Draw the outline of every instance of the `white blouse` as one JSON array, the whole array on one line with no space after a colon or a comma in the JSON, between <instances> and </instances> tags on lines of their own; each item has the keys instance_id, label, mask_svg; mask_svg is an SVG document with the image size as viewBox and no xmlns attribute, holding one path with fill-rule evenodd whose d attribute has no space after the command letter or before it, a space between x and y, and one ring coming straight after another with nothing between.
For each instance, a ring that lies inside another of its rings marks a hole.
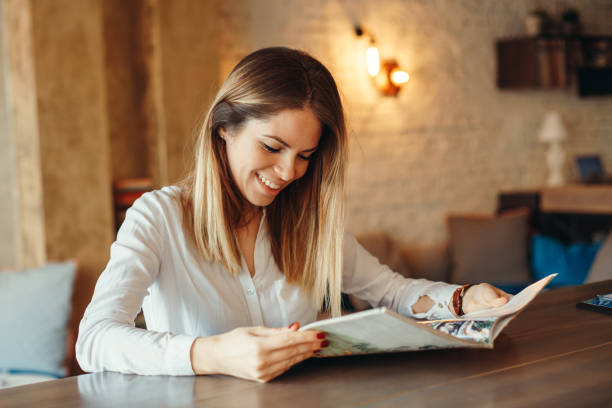
<instances>
[{"instance_id":1,"label":"white blouse","mask_svg":"<svg viewBox=\"0 0 612 408\"><path fill-rule=\"evenodd\" d=\"M266 228L262 216L254 249L255 275L251 276L244 262L238 276L230 276L220 264L205 261L182 226L182 210L178 198L180 190L175 186L144 194L129 210L111 249L110 261L98 279L93 297L81 320L76 348L77 360L84 371L115 371L148 375L194 375L190 360L190 349L196 337L220 334L242 326L286 327L294 321L304 325L316 320L319 307L296 285L287 283L274 261ZM383 266L359 244L352 235L346 233L344 243L343 292L351 293L375 306L385 306L399 313L420 318L453 318L448 305L457 286L420 279L407 279ZM411 307L422 295L428 295L435 303L427 313L413 314ZM134 320L141 308L145 315L147 330L135 328Z\"/></svg>"}]
</instances>

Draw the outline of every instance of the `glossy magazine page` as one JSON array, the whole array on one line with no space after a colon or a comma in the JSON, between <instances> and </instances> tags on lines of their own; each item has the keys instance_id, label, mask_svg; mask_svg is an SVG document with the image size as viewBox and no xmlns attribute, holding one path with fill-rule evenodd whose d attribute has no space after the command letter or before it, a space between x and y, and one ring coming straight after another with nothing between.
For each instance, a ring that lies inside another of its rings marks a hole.
<instances>
[{"instance_id":1,"label":"glossy magazine page","mask_svg":"<svg viewBox=\"0 0 612 408\"><path fill-rule=\"evenodd\" d=\"M528 305L555 275L549 276L531 285L516 295L505 305L499 308L470 314L460 319L429 321L418 321L398 314L384 307L351 314L345 316L318 321L304 326L300 330L317 330L324 331L330 344L318 354L322 357L326 357L361 354L465 347L470 348L492 348L495 339L503 329L524 307Z\"/></svg>"}]
</instances>

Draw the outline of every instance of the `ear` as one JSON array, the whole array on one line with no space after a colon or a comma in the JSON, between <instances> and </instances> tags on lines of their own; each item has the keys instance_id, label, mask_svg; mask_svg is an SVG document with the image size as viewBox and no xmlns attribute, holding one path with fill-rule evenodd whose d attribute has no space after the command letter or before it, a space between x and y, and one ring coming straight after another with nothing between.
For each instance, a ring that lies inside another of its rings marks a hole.
<instances>
[{"instance_id":1,"label":"ear","mask_svg":"<svg viewBox=\"0 0 612 408\"><path fill-rule=\"evenodd\" d=\"M227 133L225 128L223 127L219 127L218 132L219 136L225 141L226 141Z\"/></svg>"}]
</instances>

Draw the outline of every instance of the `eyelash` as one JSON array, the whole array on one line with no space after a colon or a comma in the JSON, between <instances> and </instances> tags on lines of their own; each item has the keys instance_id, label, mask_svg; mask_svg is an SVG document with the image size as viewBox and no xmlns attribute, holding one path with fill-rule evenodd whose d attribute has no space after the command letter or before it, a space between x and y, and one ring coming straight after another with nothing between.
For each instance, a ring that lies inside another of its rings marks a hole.
<instances>
[{"instance_id":1,"label":"eyelash","mask_svg":"<svg viewBox=\"0 0 612 408\"><path fill-rule=\"evenodd\" d=\"M281 150L272 147L264 143L262 143L263 148L267 151L271 153L277 153ZM311 158L311 156L307 157L300 155L298 155L299 158L305 161L309 161Z\"/></svg>"}]
</instances>

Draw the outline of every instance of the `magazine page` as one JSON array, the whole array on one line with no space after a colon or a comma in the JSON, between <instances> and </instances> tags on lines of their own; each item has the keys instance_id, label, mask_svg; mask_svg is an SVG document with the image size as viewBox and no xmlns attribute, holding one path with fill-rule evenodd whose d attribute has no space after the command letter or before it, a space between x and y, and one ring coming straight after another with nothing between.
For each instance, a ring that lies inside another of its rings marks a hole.
<instances>
[{"instance_id":1,"label":"magazine page","mask_svg":"<svg viewBox=\"0 0 612 408\"><path fill-rule=\"evenodd\" d=\"M334 318L314 322L303 327L299 330L320 330L326 332L326 338L331 344L318 354L325 357L359 354L467 347L492 348L494 340L508 323L517 315L519 311L526 307L556 274L552 274L529 286L515 296L505 305L498 308L472 313L456 319L433 321L419 321L399 315L383 307Z\"/></svg>"},{"instance_id":2,"label":"magazine page","mask_svg":"<svg viewBox=\"0 0 612 408\"><path fill-rule=\"evenodd\" d=\"M497 328L497 318L491 318L489 319L467 320L450 320L428 321L420 322L420 324L450 335L456 338L478 343L483 343L492 344L494 338L493 334Z\"/></svg>"},{"instance_id":3,"label":"magazine page","mask_svg":"<svg viewBox=\"0 0 612 408\"><path fill-rule=\"evenodd\" d=\"M502 306L497 308L484 310L467 314L461 317L464 320L471 320L481 318L492 318L510 315L518 312L528 305L537 295L557 274L551 274L530 285L517 294L512 297L509 302Z\"/></svg>"},{"instance_id":4,"label":"magazine page","mask_svg":"<svg viewBox=\"0 0 612 408\"><path fill-rule=\"evenodd\" d=\"M320 330L326 332L326 338L331 345L319 352L319 356L326 357L359 354L436 349L463 347L491 347L487 342L474 342L454 337L452 333L428 327L414 320L399 315L385 308L378 308L341 317L314 322L301 328L300 330Z\"/></svg>"}]
</instances>

